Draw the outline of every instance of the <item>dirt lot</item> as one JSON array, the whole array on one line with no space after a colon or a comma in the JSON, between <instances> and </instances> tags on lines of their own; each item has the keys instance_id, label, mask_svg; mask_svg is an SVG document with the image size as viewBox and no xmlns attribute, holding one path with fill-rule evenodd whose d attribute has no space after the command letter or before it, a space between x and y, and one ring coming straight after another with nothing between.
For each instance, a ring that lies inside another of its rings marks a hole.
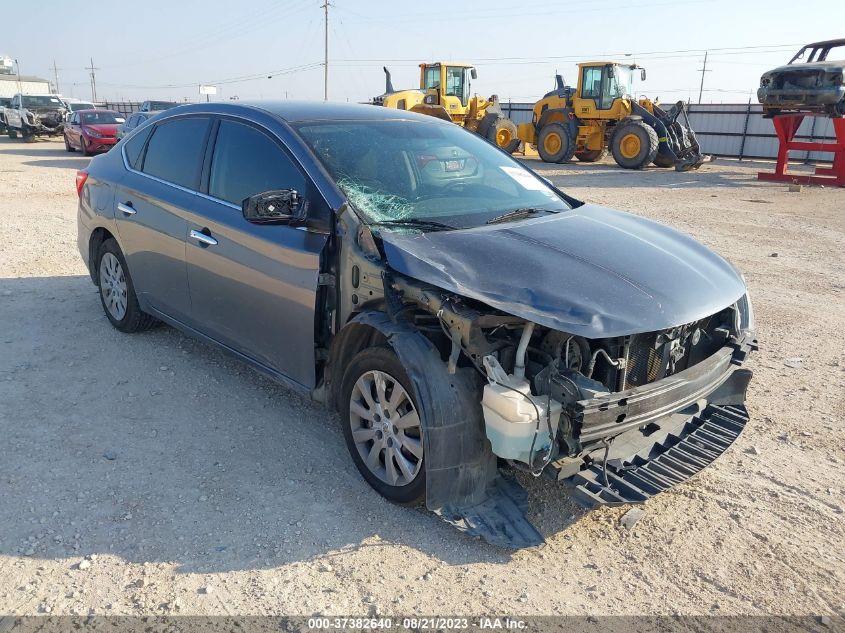
<instances>
[{"instance_id":1,"label":"dirt lot","mask_svg":"<svg viewBox=\"0 0 845 633\"><path fill-rule=\"evenodd\" d=\"M723 161L687 174L651 169L643 173L623 172L611 164L554 166L530 163L574 196L652 217L686 231L733 261L748 276L763 349L751 361L750 426L728 453L692 481L648 502L646 515L630 532L619 524L625 508L585 512L567 500L558 486L543 480L523 480L531 496L531 516L549 542L540 550L508 553L464 536L427 511L394 507L370 490L354 469L332 414L166 326L136 337L120 334L109 326L76 249L74 171L88 160L65 152L59 141L27 144L2 138L0 142L0 509L0 613L392 614L479 613L558 614L827 614L845 612L845 355L842 344L845 327L845 190L814 188L790 194L783 185L757 183L754 173L764 165Z\"/></svg>"}]
</instances>

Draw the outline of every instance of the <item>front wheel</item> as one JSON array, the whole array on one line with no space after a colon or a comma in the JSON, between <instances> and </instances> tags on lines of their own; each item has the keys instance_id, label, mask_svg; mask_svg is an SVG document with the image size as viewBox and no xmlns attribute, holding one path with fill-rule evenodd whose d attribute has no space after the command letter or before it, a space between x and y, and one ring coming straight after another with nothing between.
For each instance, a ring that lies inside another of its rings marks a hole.
<instances>
[{"instance_id":1,"label":"front wheel","mask_svg":"<svg viewBox=\"0 0 845 633\"><path fill-rule=\"evenodd\" d=\"M157 319L144 312L140 308L132 281L122 252L114 239L108 239L100 246L97 262L97 277L101 302L107 317L114 327L123 332L130 333L143 331L158 323Z\"/></svg>"},{"instance_id":2,"label":"front wheel","mask_svg":"<svg viewBox=\"0 0 845 633\"><path fill-rule=\"evenodd\" d=\"M90 156L91 152L84 137L80 135L80 148L83 155L84 156Z\"/></svg>"},{"instance_id":3,"label":"front wheel","mask_svg":"<svg viewBox=\"0 0 845 633\"><path fill-rule=\"evenodd\" d=\"M658 137L654 129L642 120L631 120L617 126L611 138L611 152L616 163L623 168L632 169L642 169L653 162L658 153L659 145Z\"/></svg>"},{"instance_id":4,"label":"front wheel","mask_svg":"<svg viewBox=\"0 0 845 633\"><path fill-rule=\"evenodd\" d=\"M366 349L355 356L344 373L341 390L341 422L348 449L356 466L363 477L375 490L390 501L404 505L418 504L425 496L425 472L422 427L410 382L398 357L388 348L376 347Z\"/></svg>"},{"instance_id":5,"label":"front wheel","mask_svg":"<svg viewBox=\"0 0 845 633\"><path fill-rule=\"evenodd\" d=\"M570 161L575 153L575 141L567 126L560 123L553 122L545 125L541 128L537 140L537 147L540 157L544 162L557 163L564 163Z\"/></svg>"},{"instance_id":6,"label":"front wheel","mask_svg":"<svg viewBox=\"0 0 845 633\"><path fill-rule=\"evenodd\" d=\"M508 153L511 154L519 147L520 142L517 136L517 127L513 122L504 117L497 117L488 130L487 137L489 141Z\"/></svg>"},{"instance_id":7,"label":"front wheel","mask_svg":"<svg viewBox=\"0 0 845 633\"><path fill-rule=\"evenodd\" d=\"M14 139L18 138L18 134L17 131L13 130L10 129L8 132L8 136L10 139Z\"/></svg>"}]
</instances>

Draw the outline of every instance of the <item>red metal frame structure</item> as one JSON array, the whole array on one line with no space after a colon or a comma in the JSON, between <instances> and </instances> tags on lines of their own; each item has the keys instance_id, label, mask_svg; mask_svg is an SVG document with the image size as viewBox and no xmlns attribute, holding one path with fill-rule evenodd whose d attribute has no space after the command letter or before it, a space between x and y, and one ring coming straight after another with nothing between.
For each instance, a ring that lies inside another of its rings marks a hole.
<instances>
[{"instance_id":1,"label":"red metal frame structure","mask_svg":"<svg viewBox=\"0 0 845 633\"><path fill-rule=\"evenodd\" d=\"M772 120L779 140L779 148L776 166L774 173L758 172L758 180L807 184L819 184L845 187L845 118L832 118L836 141L832 142L805 142L793 140L805 116L826 116L810 114L784 114L775 116ZM834 154L831 167L816 167L814 174L790 174L786 172L789 159L789 151L826 152Z\"/></svg>"}]
</instances>

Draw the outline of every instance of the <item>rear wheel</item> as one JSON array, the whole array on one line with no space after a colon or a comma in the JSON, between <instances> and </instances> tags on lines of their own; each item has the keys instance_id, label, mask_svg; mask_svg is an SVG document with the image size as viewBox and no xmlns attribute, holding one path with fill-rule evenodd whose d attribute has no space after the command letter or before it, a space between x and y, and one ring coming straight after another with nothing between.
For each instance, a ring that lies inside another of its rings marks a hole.
<instances>
[{"instance_id":1,"label":"rear wheel","mask_svg":"<svg viewBox=\"0 0 845 633\"><path fill-rule=\"evenodd\" d=\"M388 500L405 505L413 505L421 501L425 494L425 472L422 428L410 381L398 357L388 348L376 347L366 349L355 356L344 373L341 391L341 422L348 449L356 466L363 477L373 488Z\"/></svg>"},{"instance_id":2,"label":"rear wheel","mask_svg":"<svg viewBox=\"0 0 845 633\"><path fill-rule=\"evenodd\" d=\"M542 160L546 162L557 163L569 162L575 154L575 146L574 139L566 126L559 123L550 123L543 126L538 136L537 143L538 152Z\"/></svg>"},{"instance_id":3,"label":"rear wheel","mask_svg":"<svg viewBox=\"0 0 845 633\"><path fill-rule=\"evenodd\" d=\"M517 127L513 122L504 117L498 117L492 124L487 132L487 139L496 145L501 149L511 154L518 148L520 140L517 137Z\"/></svg>"},{"instance_id":4,"label":"rear wheel","mask_svg":"<svg viewBox=\"0 0 845 633\"><path fill-rule=\"evenodd\" d=\"M634 120L619 124L613 134L611 140L611 151L617 164L624 168L633 169L641 169L653 162L658 153L659 141L655 130L641 120Z\"/></svg>"},{"instance_id":5,"label":"rear wheel","mask_svg":"<svg viewBox=\"0 0 845 633\"><path fill-rule=\"evenodd\" d=\"M67 152L76 152L75 148L73 148L69 142L66 134L63 134L65 147Z\"/></svg>"},{"instance_id":6,"label":"rear wheel","mask_svg":"<svg viewBox=\"0 0 845 633\"><path fill-rule=\"evenodd\" d=\"M586 150L575 154L575 158L580 161L583 162L591 163L599 161L603 159L607 156L608 152L606 148L604 148L597 150Z\"/></svg>"},{"instance_id":7,"label":"rear wheel","mask_svg":"<svg viewBox=\"0 0 845 633\"><path fill-rule=\"evenodd\" d=\"M100 247L97 260L97 277L101 301L107 317L114 327L123 332L130 333L144 331L157 324L158 320L140 309L131 278L123 255L114 239L107 239Z\"/></svg>"},{"instance_id":8,"label":"rear wheel","mask_svg":"<svg viewBox=\"0 0 845 633\"><path fill-rule=\"evenodd\" d=\"M13 130L10 129L8 132L8 136L10 139L14 139L18 138L18 134L17 131Z\"/></svg>"}]
</instances>

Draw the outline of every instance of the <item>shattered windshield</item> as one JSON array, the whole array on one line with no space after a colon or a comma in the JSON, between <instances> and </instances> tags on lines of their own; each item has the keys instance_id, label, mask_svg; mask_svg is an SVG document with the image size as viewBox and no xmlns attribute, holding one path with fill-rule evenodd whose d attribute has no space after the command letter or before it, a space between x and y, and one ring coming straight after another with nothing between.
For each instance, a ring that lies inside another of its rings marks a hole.
<instances>
[{"instance_id":1,"label":"shattered windshield","mask_svg":"<svg viewBox=\"0 0 845 633\"><path fill-rule=\"evenodd\" d=\"M23 107L37 108L40 107L62 107L62 103L58 98L50 96L32 96L26 95L22 97L22 103Z\"/></svg>"},{"instance_id":2,"label":"shattered windshield","mask_svg":"<svg viewBox=\"0 0 845 633\"><path fill-rule=\"evenodd\" d=\"M569 205L551 187L520 164L481 138L458 127L437 122L398 120L382 121L357 120L305 122L294 125L354 207L370 223L415 220L437 221L459 228L479 225L512 211L528 209L555 212L570 209Z\"/></svg>"}]
</instances>

